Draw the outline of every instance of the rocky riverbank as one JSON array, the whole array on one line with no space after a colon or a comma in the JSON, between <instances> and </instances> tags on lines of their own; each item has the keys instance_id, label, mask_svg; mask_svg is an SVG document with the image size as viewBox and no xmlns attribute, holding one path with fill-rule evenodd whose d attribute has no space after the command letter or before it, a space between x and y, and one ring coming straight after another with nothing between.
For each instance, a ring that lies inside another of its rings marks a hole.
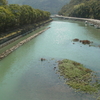
<instances>
[{"instance_id":1,"label":"rocky riverbank","mask_svg":"<svg viewBox=\"0 0 100 100\"><path fill-rule=\"evenodd\" d=\"M84 21L86 25L87 24L88 24L95 27L95 28L100 29L100 20L94 19L82 18L74 17L70 17L57 15L56 16L52 16L52 18L61 18L69 20L82 21Z\"/></svg>"},{"instance_id":2,"label":"rocky riverbank","mask_svg":"<svg viewBox=\"0 0 100 100\"><path fill-rule=\"evenodd\" d=\"M45 31L51 27L49 27L33 35L22 41L17 44L11 48L7 50L1 54L0 55L0 60L1 60L7 56L15 50L24 44L37 36Z\"/></svg>"}]
</instances>

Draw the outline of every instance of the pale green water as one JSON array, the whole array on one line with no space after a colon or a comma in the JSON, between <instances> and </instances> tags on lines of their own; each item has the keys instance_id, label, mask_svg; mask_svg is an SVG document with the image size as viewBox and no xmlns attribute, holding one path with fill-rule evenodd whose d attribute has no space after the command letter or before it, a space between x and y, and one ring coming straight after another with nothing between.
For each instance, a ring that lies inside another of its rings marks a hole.
<instances>
[{"instance_id":1,"label":"pale green water","mask_svg":"<svg viewBox=\"0 0 100 100\"><path fill-rule=\"evenodd\" d=\"M73 44L72 39L76 38L83 39L87 39L93 41L95 45L100 45L100 30L95 29L92 27L87 26L85 28L84 23L78 22L74 22L72 21L68 22L64 20L60 21L61 20L57 20L50 23L47 27L51 27L50 29L45 32L29 42L25 44L19 48L7 57L1 61L0 62L0 100L96 100L96 98L93 98L93 95L78 93L77 93L72 89L67 86L64 82L63 78L58 75L54 69L55 65L57 68L57 63L55 62L61 59L70 59L76 61L77 61L83 64L87 67L99 73L100 69L100 48L98 47L90 47L87 45L82 45L81 43L77 43ZM43 62L40 61L40 58L46 58L47 60ZM3 49L9 48L11 46L8 46Z\"/></svg>"}]
</instances>

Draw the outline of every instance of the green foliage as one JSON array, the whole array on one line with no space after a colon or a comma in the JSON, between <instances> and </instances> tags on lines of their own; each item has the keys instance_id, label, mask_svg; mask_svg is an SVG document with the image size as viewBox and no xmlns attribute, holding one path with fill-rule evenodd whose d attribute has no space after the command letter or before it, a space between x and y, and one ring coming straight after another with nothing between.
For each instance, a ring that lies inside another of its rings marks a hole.
<instances>
[{"instance_id":1,"label":"green foliage","mask_svg":"<svg viewBox=\"0 0 100 100\"><path fill-rule=\"evenodd\" d=\"M99 100L100 100L100 96L96 99Z\"/></svg>"},{"instance_id":2,"label":"green foliage","mask_svg":"<svg viewBox=\"0 0 100 100\"><path fill-rule=\"evenodd\" d=\"M97 79L92 70L89 69L84 67L83 65L74 61L68 60L69 59L65 59L61 61L59 61L58 67L59 65L59 69L60 75L61 75L66 79L67 79L66 83L71 87L75 89L80 91L84 91L86 93L97 93L100 89L100 83L96 81L98 80Z\"/></svg>"},{"instance_id":3,"label":"green foliage","mask_svg":"<svg viewBox=\"0 0 100 100\"><path fill-rule=\"evenodd\" d=\"M80 4L75 5L74 8L75 9L77 9L85 5L84 3L80 3Z\"/></svg>"},{"instance_id":4,"label":"green foliage","mask_svg":"<svg viewBox=\"0 0 100 100\"><path fill-rule=\"evenodd\" d=\"M100 0L73 0L75 1L71 0L71 2L63 7L61 10L60 12L59 10L59 14L62 15L64 15L76 17L89 18L100 19Z\"/></svg>"},{"instance_id":5,"label":"green foliage","mask_svg":"<svg viewBox=\"0 0 100 100\"><path fill-rule=\"evenodd\" d=\"M0 7L0 30L1 28L0 32L8 30L6 29L10 27L12 23L12 19L14 18L13 14L7 9L3 8L5 7Z\"/></svg>"},{"instance_id":6,"label":"green foliage","mask_svg":"<svg viewBox=\"0 0 100 100\"><path fill-rule=\"evenodd\" d=\"M11 4L9 5L4 5L0 6L0 35L1 35L6 32L20 27L21 26L32 24L38 23L45 20L49 19L50 15L50 13L46 11L38 10L40 9L35 9L30 6L26 5Z\"/></svg>"}]
</instances>

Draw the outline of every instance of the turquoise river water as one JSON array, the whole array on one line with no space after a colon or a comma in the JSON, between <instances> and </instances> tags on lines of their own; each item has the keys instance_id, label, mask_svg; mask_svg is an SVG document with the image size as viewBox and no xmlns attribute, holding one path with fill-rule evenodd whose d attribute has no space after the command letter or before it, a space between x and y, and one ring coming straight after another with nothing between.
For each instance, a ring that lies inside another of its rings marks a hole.
<instances>
[{"instance_id":1,"label":"turquoise river water","mask_svg":"<svg viewBox=\"0 0 100 100\"><path fill-rule=\"evenodd\" d=\"M71 88L66 84L65 85L65 81L57 72L58 67L57 66L57 61L61 60L62 59L68 59L76 61L83 64L84 66L93 70L94 72L95 70L100 77L100 48L96 46L100 45L100 30L94 28L90 26L85 26L83 22L70 21L66 20L55 19L55 20L50 23L46 26L45 26L38 30L24 37L1 49L0 52L1 52L7 49L29 36L45 28L50 27L52 27L37 37L33 39L19 48L8 56L2 60L0 62L0 100L96 100L95 96L88 94L87 94L80 92L75 92L75 90ZM73 43L72 39L75 39L73 38L77 38L81 40L88 40L93 41L93 44L97 47L86 45L84 45L78 42ZM40 58L45 58L46 60L41 62ZM56 70L54 70L54 67L56 67Z\"/></svg>"}]
</instances>

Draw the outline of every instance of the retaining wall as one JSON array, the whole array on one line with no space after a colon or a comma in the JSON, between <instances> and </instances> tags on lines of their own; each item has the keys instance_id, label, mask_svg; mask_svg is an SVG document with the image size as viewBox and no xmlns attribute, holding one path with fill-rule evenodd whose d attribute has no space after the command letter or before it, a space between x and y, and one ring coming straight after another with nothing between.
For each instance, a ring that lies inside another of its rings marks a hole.
<instances>
[{"instance_id":1,"label":"retaining wall","mask_svg":"<svg viewBox=\"0 0 100 100\"><path fill-rule=\"evenodd\" d=\"M0 48L4 47L5 46L18 39L21 37L26 35L41 27L52 21L52 19L46 21L40 25L36 26L37 27L31 26L31 28L29 29L21 29L21 32L17 32L16 30L16 34L12 35L2 39L0 39Z\"/></svg>"},{"instance_id":2,"label":"retaining wall","mask_svg":"<svg viewBox=\"0 0 100 100\"><path fill-rule=\"evenodd\" d=\"M37 36L45 31L51 27L49 27L45 29L29 37L28 38L23 40L14 46L4 52L0 54L0 60L1 60L10 54L15 50L24 44Z\"/></svg>"}]
</instances>

